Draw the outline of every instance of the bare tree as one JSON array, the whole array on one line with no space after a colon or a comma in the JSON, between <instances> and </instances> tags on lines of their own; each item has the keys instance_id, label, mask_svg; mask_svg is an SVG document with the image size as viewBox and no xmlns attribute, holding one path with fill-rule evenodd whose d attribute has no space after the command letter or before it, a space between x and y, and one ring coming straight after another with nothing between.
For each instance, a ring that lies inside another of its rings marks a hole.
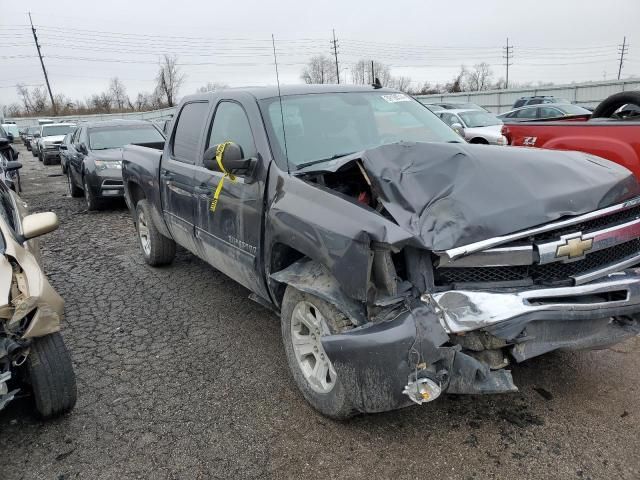
<instances>
[{"instance_id":1,"label":"bare tree","mask_svg":"<svg viewBox=\"0 0 640 480\"><path fill-rule=\"evenodd\" d=\"M474 65L473 70L467 71L464 77L467 84L467 89L471 91L480 91L489 89L491 84L491 80L493 73L489 65L485 62Z\"/></svg>"},{"instance_id":2,"label":"bare tree","mask_svg":"<svg viewBox=\"0 0 640 480\"><path fill-rule=\"evenodd\" d=\"M392 77L391 85L395 88L405 93L411 93L411 85L412 81L410 77L406 76L401 76L397 77Z\"/></svg>"},{"instance_id":3,"label":"bare tree","mask_svg":"<svg viewBox=\"0 0 640 480\"><path fill-rule=\"evenodd\" d=\"M329 57L323 55L319 55L311 58L303 70L301 78L306 84L328 84L337 83L335 65Z\"/></svg>"},{"instance_id":4,"label":"bare tree","mask_svg":"<svg viewBox=\"0 0 640 480\"><path fill-rule=\"evenodd\" d=\"M221 90L222 89L228 88L228 85L223 83L215 82L208 82L205 86L199 87L196 92L197 93L203 93Z\"/></svg>"},{"instance_id":5,"label":"bare tree","mask_svg":"<svg viewBox=\"0 0 640 480\"><path fill-rule=\"evenodd\" d=\"M17 84L16 87L17 93L20 98L24 108L25 114L29 114L33 112L33 104L30 92L28 88L23 84Z\"/></svg>"},{"instance_id":6,"label":"bare tree","mask_svg":"<svg viewBox=\"0 0 640 480\"><path fill-rule=\"evenodd\" d=\"M123 110L128 102L128 97L126 93L126 87L118 77L111 78L108 91L111 98L113 102L113 106L119 110Z\"/></svg>"},{"instance_id":7,"label":"bare tree","mask_svg":"<svg viewBox=\"0 0 640 480\"><path fill-rule=\"evenodd\" d=\"M48 107L49 103L47 90L43 87L41 88L35 87L31 92L32 108L33 106L34 113L42 113L46 111Z\"/></svg>"},{"instance_id":8,"label":"bare tree","mask_svg":"<svg viewBox=\"0 0 640 480\"><path fill-rule=\"evenodd\" d=\"M449 93L456 93L461 92L465 90L465 80L467 73L467 68L463 65L461 65L460 70L457 74L452 80L452 81L445 84L444 90Z\"/></svg>"},{"instance_id":9,"label":"bare tree","mask_svg":"<svg viewBox=\"0 0 640 480\"><path fill-rule=\"evenodd\" d=\"M377 61L373 61L373 72L372 69L372 61L363 59L352 65L351 70L353 83L362 85L373 84L376 78L380 81L381 85L386 86L391 86L393 81L390 71L389 66Z\"/></svg>"},{"instance_id":10,"label":"bare tree","mask_svg":"<svg viewBox=\"0 0 640 480\"><path fill-rule=\"evenodd\" d=\"M157 85L156 90L162 100L166 101L166 105L170 107L174 106L176 102L179 90L184 81L185 77L181 72L177 64L177 57L165 54L161 60L158 73L156 79Z\"/></svg>"}]
</instances>

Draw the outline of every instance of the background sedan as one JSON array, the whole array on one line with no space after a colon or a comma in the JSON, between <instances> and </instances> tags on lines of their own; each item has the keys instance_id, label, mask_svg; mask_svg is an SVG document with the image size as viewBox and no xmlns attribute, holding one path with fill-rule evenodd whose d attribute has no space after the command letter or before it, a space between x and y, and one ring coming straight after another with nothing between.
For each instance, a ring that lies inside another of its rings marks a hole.
<instances>
[{"instance_id":1,"label":"background sedan","mask_svg":"<svg viewBox=\"0 0 640 480\"><path fill-rule=\"evenodd\" d=\"M567 116L584 115L590 116L592 112L580 106L572 104L548 104L546 105L538 105L522 107L497 115L498 119L507 120L510 122L519 121L530 121L536 119L562 118Z\"/></svg>"},{"instance_id":2,"label":"background sedan","mask_svg":"<svg viewBox=\"0 0 640 480\"><path fill-rule=\"evenodd\" d=\"M447 110L436 112L439 117L453 129L466 139L470 143L480 144L507 145L506 139L501 133L503 122L491 113L477 110L465 109L467 110Z\"/></svg>"}]
</instances>

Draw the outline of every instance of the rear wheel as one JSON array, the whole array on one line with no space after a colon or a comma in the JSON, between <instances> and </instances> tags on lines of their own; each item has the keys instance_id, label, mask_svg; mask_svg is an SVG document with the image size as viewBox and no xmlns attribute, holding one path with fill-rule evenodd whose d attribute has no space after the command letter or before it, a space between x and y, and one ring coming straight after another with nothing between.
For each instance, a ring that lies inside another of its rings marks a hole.
<instances>
[{"instance_id":1,"label":"rear wheel","mask_svg":"<svg viewBox=\"0 0 640 480\"><path fill-rule=\"evenodd\" d=\"M136 206L136 228L141 249L146 262L152 266L158 266L170 264L173 260L175 256L176 248L175 242L171 239L166 237L160 233L153 222L150 207L147 200L140 200Z\"/></svg>"},{"instance_id":2,"label":"rear wheel","mask_svg":"<svg viewBox=\"0 0 640 480\"><path fill-rule=\"evenodd\" d=\"M50 158L49 158L45 155L43 155L42 158L43 164L46 165L51 165L52 163Z\"/></svg>"},{"instance_id":3,"label":"rear wheel","mask_svg":"<svg viewBox=\"0 0 640 480\"><path fill-rule=\"evenodd\" d=\"M356 413L346 390L324 350L321 341L322 336L342 331L351 323L338 309L319 298L288 286L283 299L281 313L281 326L286 356L293 378L304 397L319 412L331 418L342 419L352 416Z\"/></svg>"},{"instance_id":4,"label":"rear wheel","mask_svg":"<svg viewBox=\"0 0 640 480\"><path fill-rule=\"evenodd\" d=\"M33 157L37 157L38 155L36 150L35 149L31 149L31 152Z\"/></svg>"},{"instance_id":5,"label":"rear wheel","mask_svg":"<svg viewBox=\"0 0 640 480\"><path fill-rule=\"evenodd\" d=\"M28 377L32 388L37 412L44 418L50 418L68 412L75 406L77 395L75 376L70 356L60 333L55 333L42 337L33 340L27 360Z\"/></svg>"}]
</instances>

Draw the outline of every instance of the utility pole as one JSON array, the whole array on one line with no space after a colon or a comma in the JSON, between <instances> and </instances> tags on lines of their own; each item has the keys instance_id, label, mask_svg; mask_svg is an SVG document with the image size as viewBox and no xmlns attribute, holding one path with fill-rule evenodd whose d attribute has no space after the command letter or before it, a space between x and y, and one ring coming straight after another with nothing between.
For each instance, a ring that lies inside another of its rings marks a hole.
<instances>
[{"instance_id":1,"label":"utility pole","mask_svg":"<svg viewBox=\"0 0 640 480\"><path fill-rule=\"evenodd\" d=\"M334 53L335 61L336 73L337 83L340 84L339 66L338 59L338 52L337 50L338 46L338 42L335 35L335 29L333 29L333 40L329 43L332 43L333 55Z\"/></svg>"},{"instance_id":2,"label":"utility pole","mask_svg":"<svg viewBox=\"0 0 640 480\"><path fill-rule=\"evenodd\" d=\"M623 67L624 56L628 53L628 50L629 46L626 42L626 36L624 36L623 39L623 44L618 46L619 54L620 54L618 75L617 79L620 80L621 75L621 71Z\"/></svg>"},{"instance_id":3,"label":"utility pole","mask_svg":"<svg viewBox=\"0 0 640 480\"><path fill-rule=\"evenodd\" d=\"M371 84L377 83L375 81L374 61L372 59L371 64Z\"/></svg>"},{"instance_id":4,"label":"utility pole","mask_svg":"<svg viewBox=\"0 0 640 480\"><path fill-rule=\"evenodd\" d=\"M502 57L506 59L505 67L506 65L506 72L505 89L508 89L509 79L509 66L513 64L509 62L512 60L513 56L513 46L509 46L509 40L507 37L506 43L506 47L503 47L503 48L505 55Z\"/></svg>"},{"instance_id":5,"label":"utility pole","mask_svg":"<svg viewBox=\"0 0 640 480\"><path fill-rule=\"evenodd\" d=\"M51 102L54 113L56 113L56 107L53 96L48 77L43 60L40 49L40 45L39 45L36 33L36 29L34 27L32 21L31 14L29 11L29 16L32 32L40 61L44 75L46 83L50 97Z\"/></svg>"}]
</instances>

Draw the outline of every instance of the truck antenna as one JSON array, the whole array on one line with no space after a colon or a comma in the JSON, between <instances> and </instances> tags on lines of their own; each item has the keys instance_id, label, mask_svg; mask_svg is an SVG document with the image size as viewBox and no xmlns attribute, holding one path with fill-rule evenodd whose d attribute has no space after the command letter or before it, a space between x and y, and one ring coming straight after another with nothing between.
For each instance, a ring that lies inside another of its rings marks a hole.
<instances>
[{"instance_id":1,"label":"truck antenna","mask_svg":"<svg viewBox=\"0 0 640 480\"><path fill-rule=\"evenodd\" d=\"M272 42L273 48L274 62L275 66L279 100L281 117L283 133L283 140L285 152L285 157L287 165L287 172L290 173L290 169L288 159L288 154L286 136L286 131L283 112L282 99L280 87L278 68L276 52L274 35L272 33Z\"/></svg>"}]
</instances>

